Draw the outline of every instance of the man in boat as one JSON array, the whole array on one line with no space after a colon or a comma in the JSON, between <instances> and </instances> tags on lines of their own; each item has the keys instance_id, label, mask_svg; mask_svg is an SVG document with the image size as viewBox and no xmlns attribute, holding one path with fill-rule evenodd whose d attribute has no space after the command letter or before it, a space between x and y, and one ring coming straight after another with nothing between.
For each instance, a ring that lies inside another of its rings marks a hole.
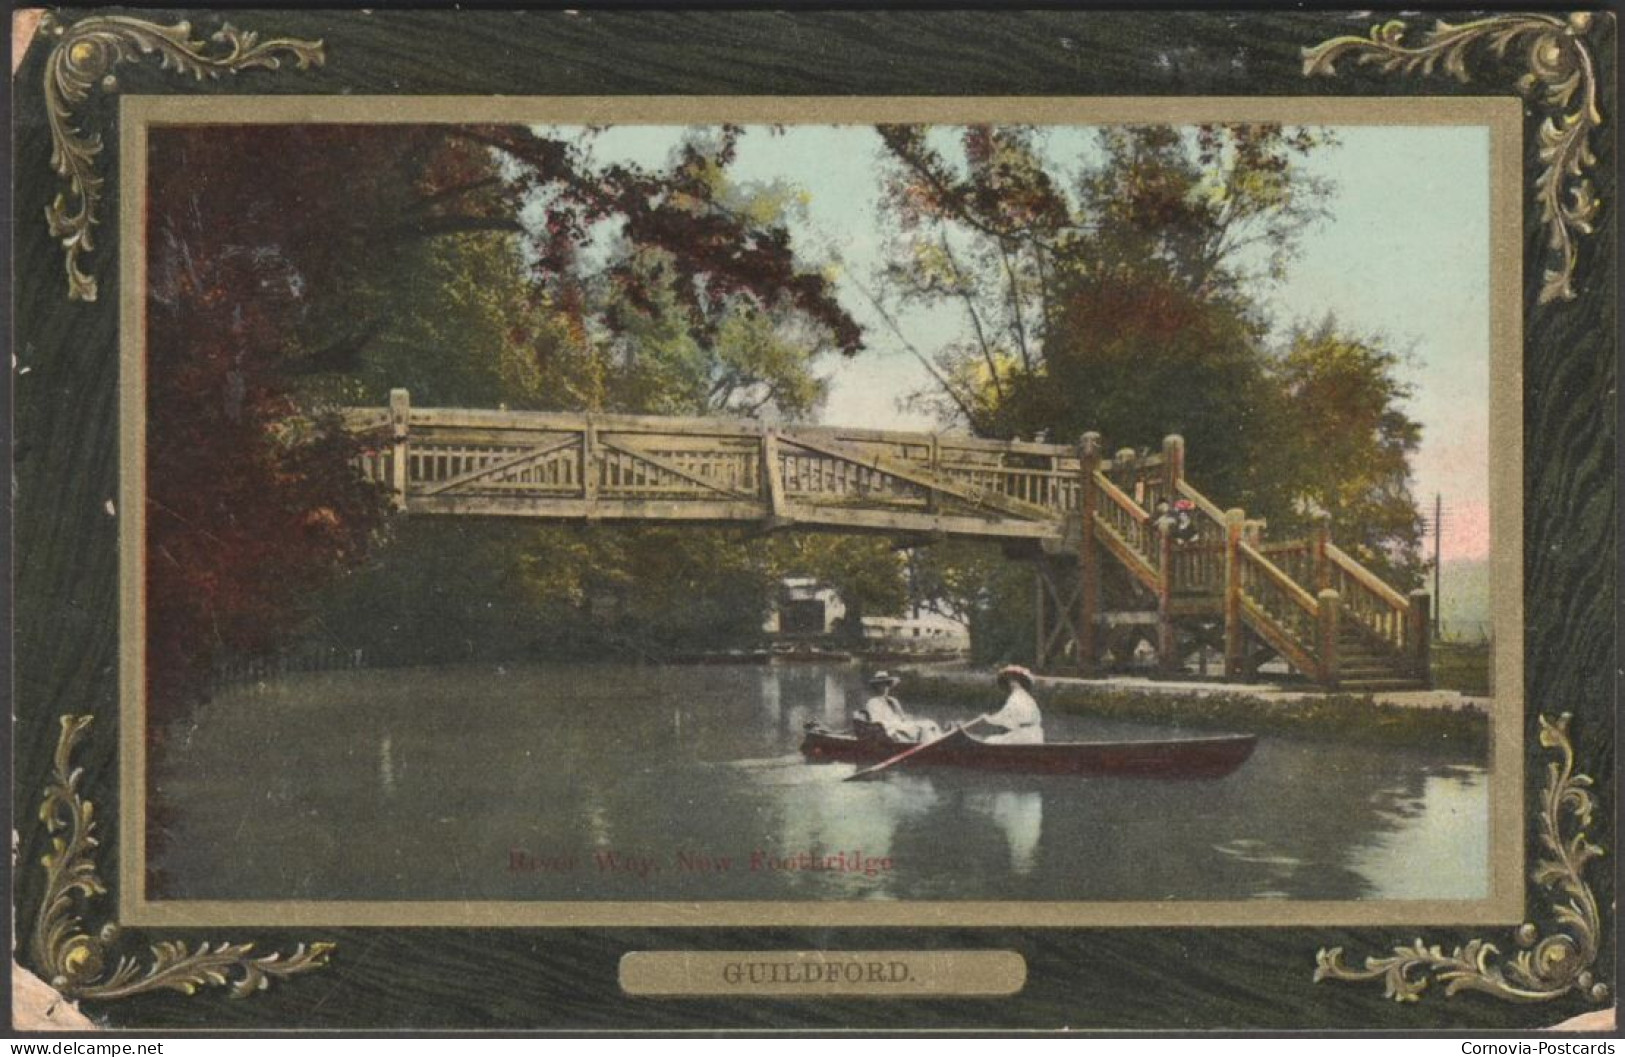
<instances>
[{"instance_id":1,"label":"man in boat","mask_svg":"<svg viewBox=\"0 0 1625 1057\"><path fill-rule=\"evenodd\" d=\"M983 741L1002 744L1039 744L1044 742L1041 714L1037 704L1031 693L1034 686L1033 674L1023 666L1011 665L999 670L996 677L998 685L1007 695L1004 705L998 712L980 717L979 725L1001 728L997 733L977 736Z\"/></svg>"},{"instance_id":2,"label":"man in boat","mask_svg":"<svg viewBox=\"0 0 1625 1057\"><path fill-rule=\"evenodd\" d=\"M901 679L883 670L874 674L867 682L872 694L862 708L853 715L855 732L863 733L866 723L871 730L876 728L894 741L917 742L931 739L940 736L938 725L929 719L910 718L891 691Z\"/></svg>"}]
</instances>

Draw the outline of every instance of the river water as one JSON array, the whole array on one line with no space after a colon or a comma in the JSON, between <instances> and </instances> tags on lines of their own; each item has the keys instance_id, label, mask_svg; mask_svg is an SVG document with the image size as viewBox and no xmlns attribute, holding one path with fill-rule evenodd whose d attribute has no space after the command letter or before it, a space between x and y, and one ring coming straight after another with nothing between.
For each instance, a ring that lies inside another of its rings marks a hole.
<instances>
[{"instance_id":1,"label":"river water","mask_svg":"<svg viewBox=\"0 0 1625 1057\"><path fill-rule=\"evenodd\" d=\"M854 666L648 667L594 665L310 673L224 691L188 724L172 729L153 760L153 898L301 900L636 900L985 899L1013 900L1474 899L1487 895L1488 786L1485 768L1424 753L1265 737L1248 763L1226 779L1193 782L899 771L875 782L843 783L850 765L804 763L795 751L806 721L838 727L864 695ZM1050 741L1161 737L1171 730L1052 714L1044 719ZM972 717L923 707L914 710L945 722ZM991 686L983 709L999 704Z\"/></svg>"}]
</instances>

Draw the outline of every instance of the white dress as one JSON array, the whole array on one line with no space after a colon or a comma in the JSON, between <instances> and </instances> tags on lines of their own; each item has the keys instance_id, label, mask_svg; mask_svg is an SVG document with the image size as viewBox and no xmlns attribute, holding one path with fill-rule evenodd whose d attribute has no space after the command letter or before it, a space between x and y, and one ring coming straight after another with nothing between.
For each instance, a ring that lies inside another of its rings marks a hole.
<instances>
[{"instance_id":1,"label":"white dress","mask_svg":"<svg viewBox=\"0 0 1625 1057\"><path fill-rule=\"evenodd\" d=\"M1036 701L1023 687L1017 685L1012 687L1009 695L1001 710L987 717L990 723L1007 729L1000 733L987 736L981 739L992 743L1011 744L1035 744L1044 742L1041 715Z\"/></svg>"},{"instance_id":2,"label":"white dress","mask_svg":"<svg viewBox=\"0 0 1625 1057\"><path fill-rule=\"evenodd\" d=\"M940 733L936 724L929 720L915 720L908 717L898 702L888 695L878 695L865 702L864 709L870 722L880 725L891 738L899 740L924 740L935 737Z\"/></svg>"}]
</instances>

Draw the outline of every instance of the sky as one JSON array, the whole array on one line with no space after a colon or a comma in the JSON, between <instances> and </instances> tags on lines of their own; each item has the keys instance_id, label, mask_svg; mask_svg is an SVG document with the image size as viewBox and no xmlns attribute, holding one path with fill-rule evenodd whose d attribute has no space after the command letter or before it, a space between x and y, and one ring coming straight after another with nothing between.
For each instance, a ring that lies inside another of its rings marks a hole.
<instances>
[{"instance_id":1,"label":"sky","mask_svg":"<svg viewBox=\"0 0 1625 1057\"><path fill-rule=\"evenodd\" d=\"M1431 514L1435 494L1442 495L1446 516L1440 542L1444 561L1488 556L1489 238L1489 135L1485 127L1333 127L1337 142L1310 155L1304 169L1333 183L1329 219L1308 231L1286 278L1263 298L1279 334L1332 312L1347 329L1382 338L1408 355L1401 377L1415 389L1406 411L1424 427L1421 447L1414 460L1413 492ZM748 128L730 173L739 182L798 186L804 206L790 222L794 243L814 259L839 258L841 301L866 329L866 350L854 359L826 365L832 385L822 418L825 423L911 429L940 428L927 413L904 407L906 396L930 386L926 369L878 317L864 293L881 258L883 230L878 217L880 144L872 128L861 126L791 126L780 131ZM606 130L594 142L597 158L662 165L684 132L676 127L621 127ZM940 309L905 312L896 317L914 345L928 351L958 332L964 318ZM1092 155L1093 131L1085 126L1050 128L1047 151L1059 162Z\"/></svg>"}]
</instances>

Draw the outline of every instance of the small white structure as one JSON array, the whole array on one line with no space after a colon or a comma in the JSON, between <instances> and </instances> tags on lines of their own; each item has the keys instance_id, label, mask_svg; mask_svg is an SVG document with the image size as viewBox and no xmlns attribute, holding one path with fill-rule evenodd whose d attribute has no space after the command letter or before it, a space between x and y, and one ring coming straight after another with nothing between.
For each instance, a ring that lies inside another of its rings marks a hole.
<instances>
[{"instance_id":1,"label":"small white structure","mask_svg":"<svg viewBox=\"0 0 1625 1057\"><path fill-rule=\"evenodd\" d=\"M937 652L966 650L970 647L969 630L960 622L938 613L921 611L916 616L896 618L890 617L863 617L861 621L863 639L866 645L879 646L907 651Z\"/></svg>"},{"instance_id":2,"label":"small white structure","mask_svg":"<svg viewBox=\"0 0 1625 1057\"><path fill-rule=\"evenodd\" d=\"M834 589L823 585L813 578L785 578L781 583L773 604L762 626L763 631L771 635L800 636L820 636L832 634L846 615L845 604Z\"/></svg>"}]
</instances>

